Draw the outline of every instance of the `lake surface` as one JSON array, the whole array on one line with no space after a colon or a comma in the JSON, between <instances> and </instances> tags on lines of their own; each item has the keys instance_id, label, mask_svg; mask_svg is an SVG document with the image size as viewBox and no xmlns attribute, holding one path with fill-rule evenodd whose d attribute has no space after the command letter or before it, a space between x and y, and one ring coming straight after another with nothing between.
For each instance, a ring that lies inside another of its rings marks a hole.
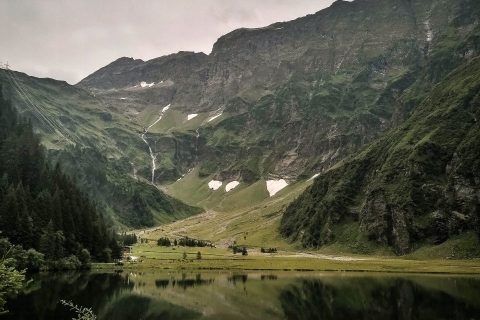
<instances>
[{"instance_id":1,"label":"lake surface","mask_svg":"<svg viewBox=\"0 0 480 320\"><path fill-rule=\"evenodd\" d=\"M10 313L0 317L0 319L71 319L75 315L58 301L69 300L76 304L92 308L99 319L164 319L352 319L480 319L480 277L445 275L410 275L351 273L294 273L256 272L252 273L232 272L207 273L203 272L170 273L149 271L145 272L102 273L60 273L36 275L23 293L8 302Z\"/></svg>"}]
</instances>

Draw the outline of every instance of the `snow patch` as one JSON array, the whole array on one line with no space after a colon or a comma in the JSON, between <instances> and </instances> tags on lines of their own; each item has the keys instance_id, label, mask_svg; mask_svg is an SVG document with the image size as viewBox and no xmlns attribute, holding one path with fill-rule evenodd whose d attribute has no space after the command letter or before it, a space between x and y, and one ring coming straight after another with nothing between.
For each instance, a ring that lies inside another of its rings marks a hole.
<instances>
[{"instance_id":1,"label":"snow patch","mask_svg":"<svg viewBox=\"0 0 480 320\"><path fill-rule=\"evenodd\" d=\"M212 180L208 183L208 187L213 190L217 190L222 186L222 182L220 181L214 180Z\"/></svg>"},{"instance_id":2,"label":"snow patch","mask_svg":"<svg viewBox=\"0 0 480 320\"><path fill-rule=\"evenodd\" d=\"M169 104L162 109L162 113L166 112L170 107L171 104Z\"/></svg>"},{"instance_id":3,"label":"snow patch","mask_svg":"<svg viewBox=\"0 0 480 320\"><path fill-rule=\"evenodd\" d=\"M434 34L433 33L432 26L431 28L431 23L429 19L427 19L424 23L425 28L426 32L426 42L430 43L433 39Z\"/></svg>"},{"instance_id":4,"label":"snow patch","mask_svg":"<svg viewBox=\"0 0 480 320\"><path fill-rule=\"evenodd\" d=\"M307 180L309 181L313 180L319 176L320 174L321 173L316 173L318 174L315 174L310 178Z\"/></svg>"},{"instance_id":5,"label":"snow patch","mask_svg":"<svg viewBox=\"0 0 480 320\"><path fill-rule=\"evenodd\" d=\"M188 121L198 116L198 114L188 114L187 117L187 121Z\"/></svg>"},{"instance_id":6,"label":"snow patch","mask_svg":"<svg viewBox=\"0 0 480 320\"><path fill-rule=\"evenodd\" d=\"M266 181L266 186L268 191L270 195L270 197L274 196L277 193L284 188L288 186L288 184L284 179L280 179L278 180L270 180Z\"/></svg>"},{"instance_id":7,"label":"snow patch","mask_svg":"<svg viewBox=\"0 0 480 320\"><path fill-rule=\"evenodd\" d=\"M225 187L225 191L228 192L231 190L232 190L237 187L240 183L237 181L231 181L233 182L229 182Z\"/></svg>"},{"instance_id":8,"label":"snow patch","mask_svg":"<svg viewBox=\"0 0 480 320\"><path fill-rule=\"evenodd\" d=\"M210 122L221 116L223 113L220 113L216 115L211 117L206 121L209 122Z\"/></svg>"},{"instance_id":9,"label":"snow patch","mask_svg":"<svg viewBox=\"0 0 480 320\"><path fill-rule=\"evenodd\" d=\"M150 83L148 83L144 81L143 80L140 84L141 87L143 88L147 87L151 87L154 86L155 83L154 82Z\"/></svg>"},{"instance_id":10,"label":"snow patch","mask_svg":"<svg viewBox=\"0 0 480 320\"><path fill-rule=\"evenodd\" d=\"M185 177L187 173L190 173L192 169L191 169L186 173L182 174L182 176L176 180L177 182L181 180Z\"/></svg>"},{"instance_id":11,"label":"snow patch","mask_svg":"<svg viewBox=\"0 0 480 320\"><path fill-rule=\"evenodd\" d=\"M123 97L119 98L122 100L126 100L128 98Z\"/></svg>"},{"instance_id":12,"label":"snow patch","mask_svg":"<svg viewBox=\"0 0 480 320\"><path fill-rule=\"evenodd\" d=\"M428 30L427 33L426 41L429 42L431 42L433 39L433 32L432 30Z\"/></svg>"}]
</instances>

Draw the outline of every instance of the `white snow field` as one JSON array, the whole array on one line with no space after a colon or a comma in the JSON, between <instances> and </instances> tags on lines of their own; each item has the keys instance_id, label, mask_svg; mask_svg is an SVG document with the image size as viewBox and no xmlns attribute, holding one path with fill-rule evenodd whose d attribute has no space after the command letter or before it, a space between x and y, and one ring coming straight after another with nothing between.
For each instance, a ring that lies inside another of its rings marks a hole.
<instances>
[{"instance_id":1,"label":"white snow field","mask_svg":"<svg viewBox=\"0 0 480 320\"><path fill-rule=\"evenodd\" d=\"M231 190L232 190L237 187L240 183L241 182L235 181L231 181L233 182L229 182L225 187L225 191L228 192Z\"/></svg>"},{"instance_id":2,"label":"white snow field","mask_svg":"<svg viewBox=\"0 0 480 320\"><path fill-rule=\"evenodd\" d=\"M143 80L140 84L141 87L143 88L147 87L151 87L154 86L155 83L154 82L150 83L148 83L144 81Z\"/></svg>"},{"instance_id":3,"label":"white snow field","mask_svg":"<svg viewBox=\"0 0 480 320\"><path fill-rule=\"evenodd\" d=\"M187 121L188 121L198 116L198 114L188 114L187 117Z\"/></svg>"},{"instance_id":4,"label":"white snow field","mask_svg":"<svg viewBox=\"0 0 480 320\"><path fill-rule=\"evenodd\" d=\"M222 115L222 113L220 113L218 114L213 116L209 118L207 122L210 122L214 120Z\"/></svg>"},{"instance_id":5,"label":"white snow field","mask_svg":"<svg viewBox=\"0 0 480 320\"><path fill-rule=\"evenodd\" d=\"M213 190L217 190L222 186L222 182L220 181L214 180L212 180L208 183L208 187Z\"/></svg>"},{"instance_id":6,"label":"white snow field","mask_svg":"<svg viewBox=\"0 0 480 320\"><path fill-rule=\"evenodd\" d=\"M284 188L288 186L288 184L284 179L281 179L277 180L270 180L266 181L266 188L270 195L270 197L274 196L274 195Z\"/></svg>"}]
</instances>

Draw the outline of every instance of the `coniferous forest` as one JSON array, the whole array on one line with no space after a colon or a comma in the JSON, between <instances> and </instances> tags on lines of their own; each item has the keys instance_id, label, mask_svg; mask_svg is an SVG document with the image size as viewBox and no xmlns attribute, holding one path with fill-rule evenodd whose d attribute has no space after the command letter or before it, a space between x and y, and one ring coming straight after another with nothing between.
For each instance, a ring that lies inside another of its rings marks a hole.
<instances>
[{"instance_id":1,"label":"coniferous forest","mask_svg":"<svg viewBox=\"0 0 480 320\"><path fill-rule=\"evenodd\" d=\"M43 254L44 267L52 269L73 268L86 265L90 260L99 261L110 261L120 256L121 250L113 230L107 228L102 214L98 212L96 206L84 193L80 192L73 181L63 173L59 165L52 166L47 162L39 139L35 134L29 121L20 117L10 102L5 99L0 89L0 238L6 238L18 248L32 252L36 251Z\"/></svg>"}]
</instances>

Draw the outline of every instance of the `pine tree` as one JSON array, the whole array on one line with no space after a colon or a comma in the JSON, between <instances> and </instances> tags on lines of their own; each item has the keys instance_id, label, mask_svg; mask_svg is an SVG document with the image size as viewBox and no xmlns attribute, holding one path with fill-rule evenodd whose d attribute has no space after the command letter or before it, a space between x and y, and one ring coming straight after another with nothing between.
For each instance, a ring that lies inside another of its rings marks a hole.
<instances>
[{"instance_id":1,"label":"pine tree","mask_svg":"<svg viewBox=\"0 0 480 320\"><path fill-rule=\"evenodd\" d=\"M97 260L109 260L120 256L121 250L115 234L108 229L102 215L86 195L79 191L74 182L63 173L59 164L51 168L46 160L43 149L38 138L34 133L30 122L23 119L18 118L10 102L5 100L0 89L0 232L14 243L22 246L26 249L31 248L39 250L44 253L46 260L55 261L74 255L83 255L85 249ZM146 206L144 200L138 195L139 206ZM75 265L75 258L64 259Z\"/></svg>"}]
</instances>

